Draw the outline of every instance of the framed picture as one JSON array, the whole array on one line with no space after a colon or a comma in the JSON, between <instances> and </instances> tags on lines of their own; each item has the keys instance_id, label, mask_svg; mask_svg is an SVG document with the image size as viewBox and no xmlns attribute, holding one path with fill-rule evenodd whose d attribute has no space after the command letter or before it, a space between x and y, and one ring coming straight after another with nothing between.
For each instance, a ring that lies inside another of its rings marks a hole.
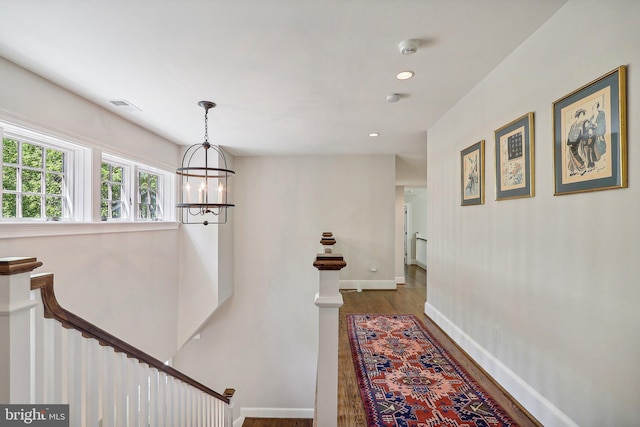
<instances>
[{"instance_id":1,"label":"framed picture","mask_svg":"<svg viewBox=\"0 0 640 427\"><path fill-rule=\"evenodd\" d=\"M461 151L461 206L484 204L484 139Z\"/></svg>"},{"instance_id":2,"label":"framed picture","mask_svg":"<svg viewBox=\"0 0 640 427\"><path fill-rule=\"evenodd\" d=\"M621 66L616 69L560 99L553 103L554 153L554 169L555 195L619 188L627 187L626 95L626 66Z\"/></svg>"},{"instance_id":3,"label":"framed picture","mask_svg":"<svg viewBox=\"0 0 640 427\"><path fill-rule=\"evenodd\" d=\"M495 131L495 146L496 200L501 200L534 196L534 114L531 112L517 119Z\"/></svg>"}]
</instances>

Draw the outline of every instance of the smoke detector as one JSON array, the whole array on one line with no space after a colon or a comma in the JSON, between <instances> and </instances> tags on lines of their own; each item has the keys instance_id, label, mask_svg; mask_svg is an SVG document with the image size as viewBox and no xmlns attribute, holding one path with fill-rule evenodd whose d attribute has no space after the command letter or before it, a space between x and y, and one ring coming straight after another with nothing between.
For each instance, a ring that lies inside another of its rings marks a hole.
<instances>
[{"instance_id":1,"label":"smoke detector","mask_svg":"<svg viewBox=\"0 0 640 427\"><path fill-rule=\"evenodd\" d=\"M408 39L399 43L398 47L401 54L404 55L411 55L417 52L419 45L419 41L415 39Z\"/></svg>"}]
</instances>

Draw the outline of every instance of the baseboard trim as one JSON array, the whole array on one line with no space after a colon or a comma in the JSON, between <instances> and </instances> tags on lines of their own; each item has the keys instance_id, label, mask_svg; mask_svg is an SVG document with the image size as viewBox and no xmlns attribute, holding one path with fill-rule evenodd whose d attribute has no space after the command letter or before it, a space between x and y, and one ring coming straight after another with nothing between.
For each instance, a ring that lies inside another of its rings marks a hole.
<instances>
[{"instance_id":1,"label":"baseboard trim","mask_svg":"<svg viewBox=\"0 0 640 427\"><path fill-rule=\"evenodd\" d=\"M416 265L425 270L426 270L426 264L417 259L411 259L409 265Z\"/></svg>"},{"instance_id":2,"label":"baseboard trim","mask_svg":"<svg viewBox=\"0 0 640 427\"><path fill-rule=\"evenodd\" d=\"M579 427L576 423L548 400L480 345L428 302L425 302L424 312L490 375L497 382L543 425L574 427Z\"/></svg>"},{"instance_id":3,"label":"baseboard trim","mask_svg":"<svg viewBox=\"0 0 640 427\"><path fill-rule=\"evenodd\" d=\"M234 422L234 427L236 427L236 423L241 418L243 423L245 418L300 418L309 419L314 417L314 408L240 408L240 418ZM242 423L239 424L241 427Z\"/></svg>"},{"instance_id":4,"label":"baseboard trim","mask_svg":"<svg viewBox=\"0 0 640 427\"><path fill-rule=\"evenodd\" d=\"M341 290L397 290L397 285L395 280L340 280L339 285Z\"/></svg>"},{"instance_id":5,"label":"baseboard trim","mask_svg":"<svg viewBox=\"0 0 640 427\"><path fill-rule=\"evenodd\" d=\"M395 283L398 284L405 284L405 277L403 276L399 276L395 278Z\"/></svg>"}]
</instances>

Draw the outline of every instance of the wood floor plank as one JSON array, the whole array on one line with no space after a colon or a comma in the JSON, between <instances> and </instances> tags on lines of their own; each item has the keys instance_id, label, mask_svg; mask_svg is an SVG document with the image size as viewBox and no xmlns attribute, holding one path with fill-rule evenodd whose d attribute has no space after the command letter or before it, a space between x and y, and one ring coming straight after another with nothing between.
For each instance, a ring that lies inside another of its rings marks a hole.
<instances>
[{"instance_id":1,"label":"wood floor plank","mask_svg":"<svg viewBox=\"0 0 640 427\"><path fill-rule=\"evenodd\" d=\"M246 418L243 423L243 427L313 427L313 419L297 419L269 418Z\"/></svg>"}]
</instances>

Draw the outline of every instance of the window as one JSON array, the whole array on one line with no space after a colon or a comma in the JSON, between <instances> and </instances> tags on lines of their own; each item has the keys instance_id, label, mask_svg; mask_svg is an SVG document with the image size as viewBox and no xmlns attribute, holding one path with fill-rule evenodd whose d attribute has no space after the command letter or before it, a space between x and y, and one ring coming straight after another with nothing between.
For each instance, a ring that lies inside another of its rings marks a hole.
<instances>
[{"instance_id":1,"label":"window","mask_svg":"<svg viewBox=\"0 0 640 427\"><path fill-rule=\"evenodd\" d=\"M134 221L162 221L166 220L163 213L170 209L173 180L171 174L137 163L103 153L102 157L101 178L101 221L113 221L117 220Z\"/></svg>"},{"instance_id":2,"label":"window","mask_svg":"<svg viewBox=\"0 0 640 427\"><path fill-rule=\"evenodd\" d=\"M129 168L123 165L107 161L103 161L101 167L101 220L105 221L117 219L128 218L129 205L125 202L128 200L127 193L127 178L129 174Z\"/></svg>"},{"instance_id":3,"label":"window","mask_svg":"<svg viewBox=\"0 0 640 427\"><path fill-rule=\"evenodd\" d=\"M78 226L71 223L86 223L117 222L120 224L108 227L96 226L96 232L115 232L132 229L149 230L173 226L175 195L175 180L174 173L103 152L100 148L49 129L38 130L1 120L0 125L0 204L2 211L0 218L1 237L31 235L72 234L89 230L86 226ZM149 225L144 222L167 222L165 225ZM47 223L52 221L66 223L54 226Z\"/></svg>"},{"instance_id":4,"label":"window","mask_svg":"<svg viewBox=\"0 0 640 427\"><path fill-rule=\"evenodd\" d=\"M68 153L61 149L49 145L44 142L32 141L27 138L8 134L2 138L2 217L8 219L44 219L53 220L68 219L70 215L70 208L68 181Z\"/></svg>"},{"instance_id":5,"label":"window","mask_svg":"<svg viewBox=\"0 0 640 427\"><path fill-rule=\"evenodd\" d=\"M143 220L148 220L157 221L162 220L162 205L160 202L160 197L162 194L162 178L159 174L155 174L149 171L139 170L138 175L138 198L139 202L138 207L138 219Z\"/></svg>"}]
</instances>

